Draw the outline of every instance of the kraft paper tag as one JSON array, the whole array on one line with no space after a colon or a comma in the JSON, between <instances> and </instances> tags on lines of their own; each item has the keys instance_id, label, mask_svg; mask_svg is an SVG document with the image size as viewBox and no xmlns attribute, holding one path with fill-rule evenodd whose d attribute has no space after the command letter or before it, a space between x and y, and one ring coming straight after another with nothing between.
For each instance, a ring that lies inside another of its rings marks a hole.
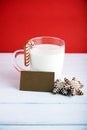
<instances>
[{"instance_id":1,"label":"kraft paper tag","mask_svg":"<svg viewBox=\"0 0 87 130\"><path fill-rule=\"evenodd\" d=\"M31 91L38 91L47 92L51 92L53 88L54 82L54 72L41 72L37 71L39 72L35 71L21 71L20 84L20 90Z\"/></svg>"}]
</instances>

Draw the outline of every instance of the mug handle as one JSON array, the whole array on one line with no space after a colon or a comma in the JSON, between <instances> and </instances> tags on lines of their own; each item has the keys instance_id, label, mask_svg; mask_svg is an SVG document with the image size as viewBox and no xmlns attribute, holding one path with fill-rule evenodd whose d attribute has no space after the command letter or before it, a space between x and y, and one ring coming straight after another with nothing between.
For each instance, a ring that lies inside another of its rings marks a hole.
<instances>
[{"instance_id":1,"label":"mug handle","mask_svg":"<svg viewBox=\"0 0 87 130\"><path fill-rule=\"evenodd\" d=\"M26 69L22 67L18 64L17 59L18 56L24 54L24 50L22 49L18 50L13 53L13 64L16 70L20 72L21 71L25 70ZM26 66L26 68L27 68L27 67Z\"/></svg>"}]
</instances>

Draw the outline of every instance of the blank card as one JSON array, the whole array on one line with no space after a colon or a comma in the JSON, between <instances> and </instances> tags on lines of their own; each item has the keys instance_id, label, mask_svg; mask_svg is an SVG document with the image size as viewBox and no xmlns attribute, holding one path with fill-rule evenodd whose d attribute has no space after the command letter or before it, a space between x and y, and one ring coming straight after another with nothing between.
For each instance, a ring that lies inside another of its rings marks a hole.
<instances>
[{"instance_id":1,"label":"blank card","mask_svg":"<svg viewBox=\"0 0 87 130\"><path fill-rule=\"evenodd\" d=\"M53 88L54 82L54 72L46 72L32 71L21 71L20 80L20 90L29 91L38 91L47 92L51 92Z\"/></svg>"}]
</instances>

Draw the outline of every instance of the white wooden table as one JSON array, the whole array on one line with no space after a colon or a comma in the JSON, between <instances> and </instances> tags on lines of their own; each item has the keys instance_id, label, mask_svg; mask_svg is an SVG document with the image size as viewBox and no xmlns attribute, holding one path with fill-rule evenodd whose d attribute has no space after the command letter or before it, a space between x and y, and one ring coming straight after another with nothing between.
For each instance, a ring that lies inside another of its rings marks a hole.
<instances>
[{"instance_id":1,"label":"white wooden table","mask_svg":"<svg viewBox=\"0 0 87 130\"><path fill-rule=\"evenodd\" d=\"M19 90L20 78L20 73L15 70L12 64L12 53L0 53L0 130L51 130L86 130L87 128L87 54L66 54L65 57L62 78L66 77L71 79L74 76L78 78L84 85L84 95L82 96L76 96L70 97L59 95L54 95L51 93L41 92L21 91Z\"/></svg>"}]
</instances>

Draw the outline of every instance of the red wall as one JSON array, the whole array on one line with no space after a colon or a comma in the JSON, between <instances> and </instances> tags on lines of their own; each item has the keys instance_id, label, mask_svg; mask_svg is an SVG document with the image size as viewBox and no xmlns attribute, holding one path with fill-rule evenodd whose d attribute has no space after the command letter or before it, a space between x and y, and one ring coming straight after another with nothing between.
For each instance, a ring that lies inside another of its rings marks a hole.
<instances>
[{"instance_id":1,"label":"red wall","mask_svg":"<svg viewBox=\"0 0 87 130\"><path fill-rule=\"evenodd\" d=\"M12 52L18 49L19 49L23 48L25 41L33 37L45 35L47 35L59 37L65 40L66 44L66 52L78 52L80 53L87 52L87 9L87 0L0 0L0 52Z\"/></svg>"}]
</instances>

